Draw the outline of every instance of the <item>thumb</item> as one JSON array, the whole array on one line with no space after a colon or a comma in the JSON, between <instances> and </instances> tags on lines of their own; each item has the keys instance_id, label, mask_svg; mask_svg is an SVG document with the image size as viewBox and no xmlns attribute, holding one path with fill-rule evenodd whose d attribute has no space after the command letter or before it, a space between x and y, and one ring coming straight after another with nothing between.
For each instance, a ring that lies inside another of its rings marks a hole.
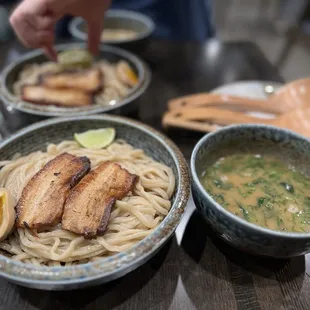
<instances>
[{"instance_id":1,"label":"thumb","mask_svg":"<svg viewBox=\"0 0 310 310\"><path fill-rule=\"evenodd\" d=\"M88 21L88 48L93 55L99 54L98 53L99 47L101 39L101 35L103 26L103 21L101 15L98 20L96 20Z\"/></svg>"}]
</instances>

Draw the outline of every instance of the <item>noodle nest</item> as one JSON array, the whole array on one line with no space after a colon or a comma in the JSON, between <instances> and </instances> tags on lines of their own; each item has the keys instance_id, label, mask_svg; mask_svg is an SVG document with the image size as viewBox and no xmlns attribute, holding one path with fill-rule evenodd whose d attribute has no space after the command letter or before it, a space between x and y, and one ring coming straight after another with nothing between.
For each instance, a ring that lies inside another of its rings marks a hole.
<instances>
[{"instance_id":1,"label":"noodle nest","mask_svg":"<svg viewBox=\"0 0 310 310\"><path fill-rule=\"evenodd\" d=\"M5 240L0 243L0 249L5 255L9 255L13 260L40 265L54 266L59 265L69 265L89 262L127 250L153 232L167 214L171 206L170 200L175 188L175 178L171 168L148 157L143 150L134 148L123 140L117 140L105 149L96 150L82 148L74 141L64 141L57 145L53 144L48 144L46 152L38 151L22 157L17 156L11 160L0 162L0 187L5 187L13 196L17 202L27 182L49 161L64 152L79 156L87 156L91 161L92 169L107 160L116 162L133 174L139 175L139 179L132 194L117 202L112 210L107 229L104 235L88 241L83 237L62 229L60 224L47 231L35 233L23 228L18 228Z\"/></svg>"}]
</instances>

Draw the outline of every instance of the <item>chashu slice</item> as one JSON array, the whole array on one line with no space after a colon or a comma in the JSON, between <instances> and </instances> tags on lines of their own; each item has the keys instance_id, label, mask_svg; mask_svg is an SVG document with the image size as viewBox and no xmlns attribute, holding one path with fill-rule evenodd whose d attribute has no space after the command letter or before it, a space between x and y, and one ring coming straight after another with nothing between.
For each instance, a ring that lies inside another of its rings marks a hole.
<instances>
[{"instance_id":1,"label":"chashu slice","mask_svg":"<svg viewBox=\"0 0 310 310\"><path fill-rule=\"evenodd\" d=\"M26 85L23 86L21 95L23 100L37 104L44 105L52 105L68 107L78 107L91 105L93 100L92 95L85 92L81 90L75 89L52 89L44 86L38 85Z\"/></svg>"},{"instance_id":2,"label":"chashu slice","mask_svg":"<svg viewBox=\"0 0 310 310\"><path fill-rule=\"evenodd\" d=\"M87 239L95 237L104 233L110 217L111 209L116 200L122 199L133 189L138 178L136 175L131 174L126 170L122 168L119 164L107 161L92 171L82 179L80 183L71 191L66 201L62 221L62 228L83 236Z\"/></svg>"},{"instance_id":3,"label":"chashu slice","mask_svg":"<svg viewBox=\"0 0 310 310\"><path fill-rule=\"evenodd\" d=\"M41 79L43 85L50 88L72 88L92 93L97 91L101 88L102 82L102 75L100 69L92 69L85 71L66 71L58 73L47 74L42 76Z\"/></svg>"},{"instance_id":4,"label":"chashu slice","mask_svg":"<svg viewBox=\"0 0 310 310\"><path fill-rule=\"evenodd\" d=\"M75 186L80 180L90 169L90 160L86 157L78 157L67 153L63 153L47 163L42 169L33 176L23 190L20 198L16 206L17 219L15 224L19 227L24 227L32 229L40 229L58 224L61 219L63 213L63 209L65 201L71 188Z\"/></svg>"}]
</instances>

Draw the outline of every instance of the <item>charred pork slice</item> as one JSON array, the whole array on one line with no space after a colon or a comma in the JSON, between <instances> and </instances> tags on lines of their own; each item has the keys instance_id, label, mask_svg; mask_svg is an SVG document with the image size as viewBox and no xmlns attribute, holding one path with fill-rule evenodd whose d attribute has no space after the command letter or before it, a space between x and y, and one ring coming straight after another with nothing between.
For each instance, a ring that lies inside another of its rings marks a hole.
<instances>
[{"instance_id":1,"label":"charred pork slice","mask_svg":"<svg viewBox=\"0 0 310 310\"><path fill-rule=\"evenodd\" d=\"M52 89L44 86L36 85L27 85L22 88L22 100L30 102L37 104L46 105L52 105L70 107L86 106L92 104L92 95L80 90L74 89Z\"/></svg>"},{"instance_id":2,"label":"charred pork slice","mask_svg":"<svg viewBox=\"0 0 310 310\"><path fill-rule=\"evenodd\" d=\"M72 88L92 93L100 89L102 84L101 79L101 71L98 69L92 69L85 71L70 71L51 74L48 74L41 77L42 84L50 88Z\"/></svg>"},{"instance_id":3,"label":"charred pork slice","mask_svg":"<svg viewBox=\"0 0 310 310\"><path fill-rule=\"evenodd\" d=\"M90 160L86 157L77 157L67 153L63 153L47 163L40 171L33 176L23 190L21 197L18 202L16 207L17 219L16 223L18 227L24 227L32 229L42 229L57 224L61 219L65 201L71 188L75 186L80 180L90 169Z\"/></svg>"},{"instance_id":4,"label":"charred pork slice","mask_svg":"<svg viewBox=\"0 0 310 310\"><path fill-rule=\"evenodd\" d=\"M105 162L85 176L81 181L70 193L66 201L62 221L62 228L83 236L87 239L103 234L107 226L108 221L110 217L111 209L115 202L125 197L134 187L138 177L130 173L119 165L111 162Z\"/></svg>"}]
</instances>

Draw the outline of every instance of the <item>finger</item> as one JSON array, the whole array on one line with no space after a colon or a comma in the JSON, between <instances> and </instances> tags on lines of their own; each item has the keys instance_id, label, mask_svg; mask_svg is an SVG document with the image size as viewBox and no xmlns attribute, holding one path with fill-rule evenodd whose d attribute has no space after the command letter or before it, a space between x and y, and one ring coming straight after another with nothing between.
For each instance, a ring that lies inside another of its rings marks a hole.
<instances>
[{"instance_id":1,"label":"finger","mask_svg":"<svg viewBox=\"0 0 310 310\"><path fill-rule=\"evenodd\" d=\"M25 33L20 36L21 41L25 44L26 47L31 48L41 48L47 46L53 46L54 42L54 35L52 31L48 31L42 30L44 31L38 31L34 30L32 31L28 31L26 35Z\"/></svg>"},{"instance_id":2,"label":"finger","mask_svg":"<svg viewBox=\"0 0 310 310\"><path fill-rule=\"evenodd\" d=\"M101 34L103 26L103 21L101 17L96 21L89 21L88 24L88 48L93 55L97 55L98 54L100 42Z\"/></svg>"},{"instance_id":3,"label":"finger","mask_svg":"<svg viewBox=\"0 0 310 310\"><path fill-rule=\"evenodd\" d=\"M28 12L22 10L18 7L13 13L10 18L10 22L15 31L18 38L26 47L31 48L36 48L41 47L47 45L52 45L54 40L53 25L53 21L48 17L37 17L29 16ZM37 21L33 22L35 18ZM36 22L39 21L39 24Z\"/></svg>"},{"instance_id":4,"label":"finger","mask_svg":"<svg viewBox=\"0 0 310 310\"><path fill-rule=\"evenodd\" d=\"M44 47L44 52L47 57L51 60L57 62L57 53L53 46L54 45L48 45Z\"/></svg>"},{"instance_id":5,"label":"finger","mask_svg":"<svg viewBox=\"0 0 310 310\"><path fill-rule=\"evenodd\" d=\"M47 46L52 46L54 43L54 34L52 30L42 30L40 31L35 31L34 35L30 38L28 39L28 43L34 48L39 48Z\"/></svg>"},{"instance_id":6,"label":"finger","mask_svg":"<svg viewBox=\"0 0 310 310\"><path fill-rule=\"evenodd\" d=\"M34 47L32 42L34 37L35 37L35 29L31 28L27 23L22 23L17 27L15 29L15 33L20 42L26 47L29 48Z\"/></svg>"},{"instance_id":7,"label":"finger","mask_svg":"<svg viewBox=\"0 0 310 310\"><path fill-rule=\"evenodd\" d=\"M25 20L25 15L23 11L21 10L19 5L13 12L11 16L10 17L9 21L16 34L18 38L21 42L23 44L27 47L29 47L27 42L28 41L24 39L24 33L26 28L27 30L27 26ZM31 32L31 30L28 31Z\"/></svg>"},{"instance_id":8,"label":"finger","mask_svg":"<svg viewBox=\"0 0 310 310\"><path fill-rule=\"evenodd\" d=\"M55 25L55 21L54 17L50 16L40 16L36 17L35 27L39 30L48 30L53 29Z\"/></svg>"}]
</instances>

